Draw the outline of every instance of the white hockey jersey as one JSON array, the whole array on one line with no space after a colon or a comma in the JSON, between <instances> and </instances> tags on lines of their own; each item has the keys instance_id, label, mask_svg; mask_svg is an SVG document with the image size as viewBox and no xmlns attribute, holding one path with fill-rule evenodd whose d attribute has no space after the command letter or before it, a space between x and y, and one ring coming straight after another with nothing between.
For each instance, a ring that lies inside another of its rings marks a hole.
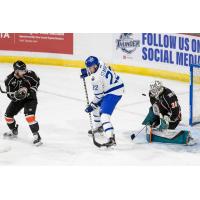
<instances>
[{"instance_id":1,"label":"white hockey jersey","mask_svg":"<svg viewBox=\"0 0 200 200\"><path fill-rule=\"evenodd\" d=\"M104 96L108 94L112 94L120 96L123 95L124 91L124 85L120 77L113 71L108 67L101 61L100 60L98 70L93 74L91 76L91 81L93 89L94 95L93 103L98 103Z\"/></svg>"}]
</instances>

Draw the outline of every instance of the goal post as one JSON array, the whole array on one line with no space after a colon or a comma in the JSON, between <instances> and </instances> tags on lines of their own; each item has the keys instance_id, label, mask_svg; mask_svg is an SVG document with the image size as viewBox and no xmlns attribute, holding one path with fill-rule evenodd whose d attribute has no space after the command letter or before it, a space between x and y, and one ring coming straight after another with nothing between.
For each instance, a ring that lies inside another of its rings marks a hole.
<instances>
[{"instance_id":1,"label":"goal post","mask_svg":"<svg viewBox=\"0 0 200 200\"><path fill-rule=\"evenodd\" d=\"M190 111L189 122L190 126L196 125L196 124L200 123L200 65L193 64L191 65L190 66L190 95L189 101Z\"/></svg>"}]
</instances>

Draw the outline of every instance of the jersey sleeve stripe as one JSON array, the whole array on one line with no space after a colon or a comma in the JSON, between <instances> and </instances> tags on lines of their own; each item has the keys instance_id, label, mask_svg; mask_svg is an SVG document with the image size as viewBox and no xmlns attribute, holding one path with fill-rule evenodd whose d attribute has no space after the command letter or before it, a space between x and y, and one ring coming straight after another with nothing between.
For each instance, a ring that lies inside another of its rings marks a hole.
<instances>
[{"instance_id":1,"label":"jersey sleeve stripe","mask_svg":"<svg viewBox=\"0 0 200 200\"><path fill-rule=\"evenodd\" d=\"M116 86L104 92L104 94L107 94L111 92L121 88L124 87L124 84L122 84L117 86Z\"/></svg>"}]
</instances>

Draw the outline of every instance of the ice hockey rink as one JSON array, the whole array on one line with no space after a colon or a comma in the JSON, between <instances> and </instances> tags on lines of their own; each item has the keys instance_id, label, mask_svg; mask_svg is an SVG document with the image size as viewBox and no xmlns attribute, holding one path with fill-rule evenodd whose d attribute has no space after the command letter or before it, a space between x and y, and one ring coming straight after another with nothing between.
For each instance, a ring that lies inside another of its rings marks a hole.
<instances>
[{"instance_id":1,"label":"ice hockey rink","mask_svg":"<svg viewBox=\"0 0 200 200\"><path fill-rule=\"evenodd\" d=\"M115 128L117 146L113 148L107 149L103 148L99 149L92 143L92 138L88 136L87 132L90 127L88 115L84 111L86 104L84 89L82 81L79 77L80 69L48 66L43 66L29 65L28 68L35 71L41 79L41 83L38 94L38 98L39 102L37 112L37 120L40 125L40 131L44 145L39 147L32 146L32 135L26 122L22 111L16 118L19 125L19 137L15 140L5 140L2 136L4 132L8 130L4 120L4 113L9 102L5 94L0 94L0 149L4 149L5 152L0 153L0 165L200 165L200 145L189 146L158 144L147 144L144 133L141 133L133 142L130 138L131 133L135 133L142 128L141 122L145 117L148 111L150 105L148 97L142 96L141 93L148 93L149 85L156 78L126 74L120 74L125 84L126 92L114 113L112 117L112 122ZM162 81L165 86L174 90L178 97L182 109L183 119L179 128L186 129L190 129L194 138L198 139L200 133L200 129L196 126L191 129L188 125L189 111L189 84L170 80L158 79ZM0 85L5 89L3 80L12 70L12 64L1 64ZM91 100L92 97L91 88L89 82L87 83ZM96 139L103 140L102 136Z\"/></svg>"}]
</instances>

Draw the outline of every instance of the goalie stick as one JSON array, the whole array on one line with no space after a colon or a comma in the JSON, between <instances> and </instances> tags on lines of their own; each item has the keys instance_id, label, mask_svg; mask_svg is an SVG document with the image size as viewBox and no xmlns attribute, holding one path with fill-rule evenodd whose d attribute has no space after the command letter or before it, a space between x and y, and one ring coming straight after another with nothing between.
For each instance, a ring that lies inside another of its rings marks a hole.
<instances>
[{"instance_id":1,"label":"goalie stick","mask_svg":"<svg viewBox=\"0 0 200 200\"><path fill-rule=\"evenodd\" d=\"M133 140L145 129L148 125L148 124L146 125L139 131L135 134L134 132L131 136L132 141Z\"/></svg>"}]
</instances>

